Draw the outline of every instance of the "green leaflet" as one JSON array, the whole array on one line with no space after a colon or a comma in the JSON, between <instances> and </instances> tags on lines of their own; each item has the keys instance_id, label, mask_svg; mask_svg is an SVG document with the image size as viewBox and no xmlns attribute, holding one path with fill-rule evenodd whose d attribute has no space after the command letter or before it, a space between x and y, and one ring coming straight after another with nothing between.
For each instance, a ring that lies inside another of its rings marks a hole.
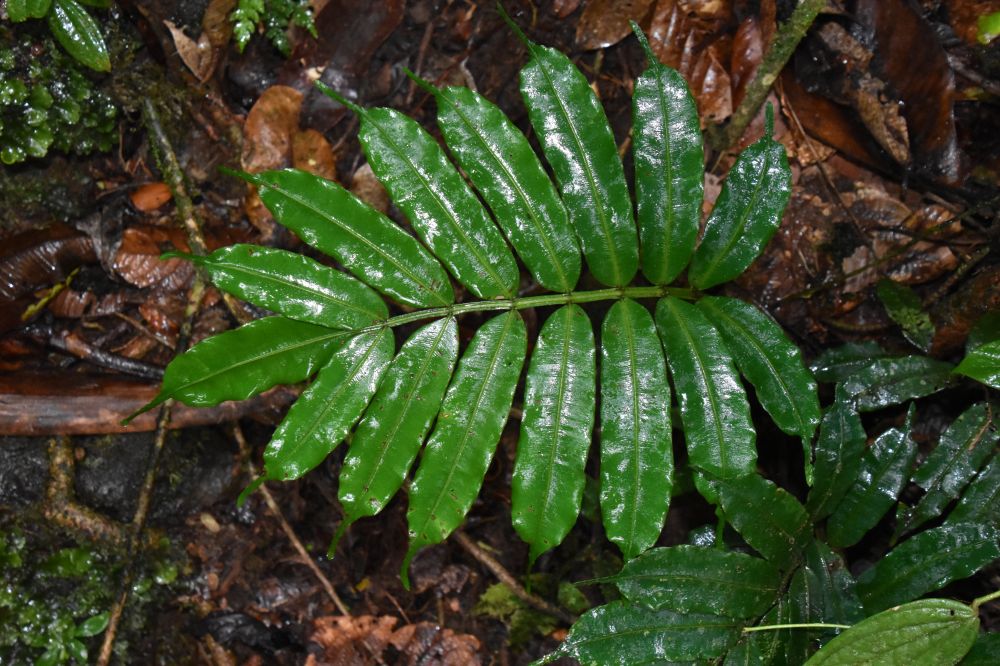
<instances>
[{"instance_id":1,"label":"green leaflet","mask_svg":"<svg viewBox=\"0 0 1000 666\"><path fill-rule=\"evenodd\" d=\"M381 378L393 355L394 343L391 331L384 329L379 331L357 335L334 354L329 361L319 372L315 380L293 405L273 435L264 453L266 479L289 480L298 478L321 463L325 458L346 436L350 428L360 416L374 394Z\"/></svg>"},{"instance_id":2,"label":"green leaflet","mask_svg":"<svg viewBox=\"0 0 1000 666\"><path fill-rule=\"evenodd\" d=\"M968 482L991 454L1000 439L1000 435L992 423L991 408L985 403L979 403L969 408L955 420L941 436L939 443L913 475L912 481L926 491L915 507L905 513L902 532L912 530L941 514L948 503L957 497Z\"/></svg>"},{"instance_id":3,"label":"green leaflet","mask_svg":"<svg viewBox=\"0 0 1000 666\"><path fill-rule=\"evenodd\" d=\"M858 591L867 611L874 613L916 598L958 580L968 577L986 565L1000 557L1000 531L990 526L971 524L950 524L927 530L910 538L895 548L871 568L862 573L858 580Z\"/></svg>"},{"instance_id":4,"label":"green leaflet","mask_svg":"<svg viewBox=\"0 0 1000 666\"><path fill-rule=\"evenodd\" d=\"M851 627L831 641L806 662L806 666L855 666L859 664L884 664L888 666L915 664L956 664L972 645L979 628L978 615L967 605L944 599L928 599L911 603L877 614Z\"/></svg>"},{"instance_id":5,"label":"green leaflet","mask_svg":"<svg viewBox=\"0 0 1000 666\"><path fill-rule=\"evenodd\" d=\"M681 613L706 613L735 618L749 618L761 615L773 604L781 579L778 569L769 562L743 553L696 546L683 545L667 548L654 548L627 562L620 573L601 582L614 582L624 597L633 603L644 605L654 610L669 610Z\"/></svg>"},{"instance_id":6,"label":"green leaflet","mask_svg":"<svg viewBox=\"0 0 1000 666\"><path fill-rule=\"evenodd\" d=\"M595 344L589 317L578 305L566 305L553 312L542 327L530 362L525 384L524 411L512 480L512 518L514 527L520 537L530 545L529 566L544 552L558 545L574 524L580 509L584 482L584 467L590 446L595 407Z\"/></svg>"},{"instance_id":7,"label":"green leaflet","mask_svg":"<svg viewBox=\"0 0 1000 666\"><path fill-rule=\"evenodd\" d=\"M980 317L969 332L966 342L966 352L970 352L983 344L997 340L1000 340L1000 311L989 311Z\"/></svg>"},{"instance_id":8,"label":"green leaflet","mask_svg":"<svg viewBox=\"0 0 1000 666\"><path fill-rule=\"evenodd\" d=\"M772 630L749 633L744 633L737 644L727 654L723 666L760 666L764 664L783 663L782 651L789 638L789 630L782 629L776 631ZM790 604L786 595L780 595L772 607L754 626L764 626L778 624L785 624L789 622Z\"/></svg>"},{"instance_id":9,"label":"green leaflet","mask_svg":"<svg viewBox=\"0 0 1000 666\"><path fill-rule=\"evenodd\" d=\"M450 150L485 200L510 242L539 284L553 292L570 292L578 281L581 269L580 251L564 207L553 185L528 141L500 109L480 95L465 87L449 87L439 90L433 89L438 105L438 122Z\"/></svg>"},{"instance_id":10,"label":"green leaflet","mask_svg":"<svg viewBox=\"0 0 1000 666\"><path fill-rule=\"evenodd\" d=\"M52 0L7 0L5 4L8 18L12 23L19 23L31 18L39 19L45 17L50 8Z\"/></svg>"},{"instance_id":11,"label":"green leaflet","mask_svg":"<svg viewBox=\"0 0 1000 666\"><path fill-rule=\"evenodd\" d=\"M444 398L434 431L428 440L421 462L409 491L409 509L407 515L411 542L402 567L403 584L408 586L407 570L411 558L421 547L441 542L461 523L478 493L507 419L526 353L526 330L519 312L508 312L492 319L479 329L460 360L452 382Z\"/></svg>"},{"instance_id":12,"label":"green leaflet","mask_svg":"<svg viewBox=\"0 0 1000 666\"><path fill-rule=\"evenodd\" d=\"M834 348L826 350L817 357L809 367L817 381L823 382L840 383L848 377L870 365L874 360L882 358L890 358L889 354L873 341L861 343L850 343Z\"/></svg>"},{"instance_id":13,"label":"green leaflet","mask_svg":"<svg viewBox=\"0 0 1000 666\"><path fill-rule=\"evenodd\" d=\"M683 77L675 70L660 64L642 32L633 24L633 29L647 55L648 67L635 82L633 98L633 150L638 223L641 243L642 270L647 279L654 284L670 284L687 265L694 251L700 224L704 177L702 137L695 102Z\"/></svg>"},{"instance_id":14,"label":"green leaflet","mask_svg":"<svg viewBox=\"0 0 1000 666\"><path fill-rule=\"evenodd\" d=\"M814 483L807 497L806 508L815 522L826 517L833 512L858 477L867 436L859 415L848 402L837 401L829 407L824 415L815 447Z\"/></svg>"},{"instance_id":15,"label":"green leaflet","mask_svg":"<svg viewBox=\"0 0 1000 666\"><path fill-rule=\"evenodd\" d=\"M287 169L280 171L271 171L245 177L260 188L259 195L278 222L295 232L303 241L340 261L353 274L382 293L402 303L416 307L446 306L453 302L454 297L451 284L443 268L419 243L386 217L365 204L339 185L303 171Z\"/></svg>"},{"instance_id":16,"label":"green leaflet","mask_svg":"<svg viewBox=\"0 0 1000 666\"><path fill-rule=\"evenodd\" d=\"M533 663L544 664L562 656L574 658L585 665L624 666L672 661L689 661L719 657L736 638L740 627L739 620L711 615L688 613L681 614L666 610L655 611L617 601L590 610L575 623L566 639L555 652Z\"/></svg>"},{"instance_id":17,"label":"green leaflet","mask_svg":"<svg viewBox=\"0 0 1000 666\"><path fill-rule=\"evenodd\" d=\"M902 429L892 428L882 433L865 453L857 479L829 518L827 526L828 543L836 547L846 547L857 543L885 514L893 505L909 477L918 450L910 435L915 409L911 403L906 423Z\"/></svg>"},{"instance_id":18,"label":"green leaflet","mask_svg":"<svg viewBox=\"0 0 1000 666\"><path fill-rule=\"evenodd\" d=\"M51 10L47 13L50 30L61 46L75 59L89 68L102 72L110 71L111 67L109 55L98 24L77 0L52 0Z\"/></svg>"},{"instance_id":19,"label":"green leaflet","mask_svg":"<svg viewBox=\"0 0 1000 666\"><path fill-rule=\"evenodd\" d=\"M990 462L972 481L949 516L947 524L966 522L991 525L996 528L1000 529L1000 457L994 457Z\"/></svg>"},{"instance_id":20,"label":"green leaflet","mask_svg":"<svg viewBox=\"0 0 1000 666\"><path fill-rule=\"evenodd\" d=\"M884 278L877 284L877 294L883 305L890 316L901 328L904 335L911 343L925 353L929 352L935 332L935 328L928 313L924 311L920 299L913 290L909 287L889 279Z\"/></svg>"},{"instance_id":21,"label":"green leaflet","mask_svg":"<svg viewBox=\"0 0 1000 666\"><path fill-rule=\"evenodd\" d=\"M952 365L922 356L905 356L907 357L877 359L862 369L848 376L838 387L838 396L852 400L857 410L861 412L873 411L932 394L945 388L952 380Z\"/></svg>"},{"instance_id":22,"label":"green leaflet","mask_svg":"<svg viewBox=\"0 0 1000 666\"><path fill-rule=\"evenodd\" d=\"M206 269L217 287L244 300L290 318L333 328L360 329L385 319L388 315L387 306L377 294L359 281L300 254L275 248L238 244L220 249L204 257L179 253L168 253L164 256L180 256Z\"/></svg>"},{"instance_id":23,"label":"green leaflet","mask_svg":"<svg viewBox=\"0 0 1000 666\"><path fill-rule=\"evenodd\" d=\"M361 120L359 139L372 169L428 248L446 265L454 277L480 298L510 297L516 294L519 280L519 271L515 259L485 209L447 158L442 148L416 121L393 109L384 108L362 109L321 84L317 84L321 90L358 114Z\"/></svg>"},{"instance_id":24,"label":"green leaflet","mask_svg":"<svg viewBox=\"0 0 1000 666\"><path fill-rule=\"evenodd\" d=\"M356 428L340 476L339 497L346 513L330 550L349 525L361 517L377 514L401 486L440 407L458 352L457 324L453 318L442 318L419 329L406 341L386 372L365 415Z\"/></svg>"},{"instance_id":25,"label":"green leaflet","mask_svg":"<svg viewBox=\"0 0 1000 666\"><path fill-rule=\"evenodd\" d=\"M971 648L961 661L959 666L995 666L996 661L996 657L1000 652L1000 633L994 632L990 633L979 634L976 639Z\"/></svg>"},{"instance_id":26,"label":"green leaflet","mask_svg":"<svg viewBox=\"0 0 1000 666\"><path fill-rule=\"evenodd\" d=\"M528 47L531 59L520 72L520 87L530 120L560 186L563 200L586 257L589 269L597 280L609 286L624 286L631 281L638 267L638 241L627 184L613 135L603 108L584 76L562 52L530 42L508 18L509 23Z\"/></svg>"},{"instance_id":27,"label":"green leaflet","mask_svg":"<svg viewBox=\"0 0 1000 666\"><path fill-rule=\"evenodd\" d=\"M754 471L756 458L755 433L750 417L748 401L728 351L716 329L697 308L674 297L666 297L658 302L655 316L657 328L663 343L667 361L678 397L691 466L721 479L740 477Z\"/></svg>"},{"instance_id":28,"label":"green leaflet","mask_svg":"<svg viewBox=\"0 0 1000 666\"><path fill-rule=\"evenodd\" d=\"M601 507L603 522L608 538L620 548L625 559L631 559L654 544L660 534L671 497L673 461L670 415L671 398L662 349L653 320L646 308L631 299L617 301L609 310L601 328Z\"/></svg>"},{"instance_id":29,"label":"green leaflet","mask_svg":"<svg viewBox=\"0 0 1000 666\"><path fill-rule=\"evenodd\" d=\"M333 352L350 337L349 333L280 317L267 317L204 340L183 354L175 357L166 368L160 392L152 401L130 416L129 420L169 399L196 406L212 406L227 400L244 400L276 385L294 383L306 379L327 362Z\"/></svg>"},{"instance_id":30,"label":"green leaflet","mask_svg":"<svg viewBox=\"0 0 1000 666\"><path fill-rule=\"evenodd\" d=\"M811 540L812 522L802 505L789 493L757 474L751 474L740 478L723 481L718 484L718 493L722 509L726 519L754 549L780 569L787 571L802 559L803 551Z\"/></svg>"},{"instance_id":31,"label":"green leaflet","mask_svg":"<svg viewBox=\"0 0 1000 666\"><path fill-rule=\"evenodd\" d=\"M696 305L715 326L733 357L741 372L755 388L757 397L777 425L786 433L799 436L803 440L807 461L809 456L809 444L820 421L820 410L816 384L805 367L799 350L772 319L753 305L733 298L705 296Z\"/></svg>"},{"instance_id":32,"label":"green leaflet","mask_svg":"<svg viewBox=\"0 0 1000 666\"><path fill-rule=\"evenodd\" d=\"M1000 340L995 340L978 346L971 350L954 370L955 373L964 375L989 386L1000 390Z\"/></svg>"},{"instance_id":33,"label":"green leaflet","mask_svg":"<svg viewBox=\"0 0 1000 666\"><path fill-rule=\"evenodd\" d=\"M768 125L767 134L740 154L729 173L714 208L707 221L701 242L694 254L688 273L689 282L695 287L703 290L733 279L743 273L762 251L777 229L791 193L791 173L783 146L771 137L773 130L773 111L768 106Z\"/></svg>"}]
</instances>

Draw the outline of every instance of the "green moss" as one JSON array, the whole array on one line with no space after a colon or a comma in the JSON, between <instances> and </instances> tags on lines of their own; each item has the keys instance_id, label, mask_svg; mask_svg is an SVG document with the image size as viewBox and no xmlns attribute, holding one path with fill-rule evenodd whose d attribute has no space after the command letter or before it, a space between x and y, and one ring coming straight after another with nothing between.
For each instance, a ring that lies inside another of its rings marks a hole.
<instances>
[{"instance_id":1,"label":"green moss","mask_svg":"<svg viewBox=\"0 0 1000 666\"><path fill-rule=\"evenodd\" d=\"M80 155L110 150L117 140L117 109L110 96L101 90L97 81L85 68L63 52L47 34L20 26L16 30L0 29L0 162L6 165L18 164L30 158L43 158L51 150Z\"/></svg>"}]
</instances>

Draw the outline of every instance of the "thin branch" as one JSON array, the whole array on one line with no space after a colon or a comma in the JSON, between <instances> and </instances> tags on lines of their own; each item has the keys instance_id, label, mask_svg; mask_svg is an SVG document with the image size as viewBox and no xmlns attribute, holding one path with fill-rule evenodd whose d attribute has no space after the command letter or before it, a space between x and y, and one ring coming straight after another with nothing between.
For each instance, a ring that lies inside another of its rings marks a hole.
<instances>
[{"instance_id":1,"label":"thin branch","mask_svg":"<svg viewBox=\"0 0 1000 666\"><path fill-rule=\"evenodd\" d=\"M301 560L311 571L339 611L346 616L350 615L349 609L336 592L332 584L316 563L285 518L279 506L266 486L262 483L258 489L264 498L268 508L279 523L280 527L295 549ZM245 459L250 477L254 479L260 476L252 462L249 448L239 424L235 423L233 427L233 434L238 444L241 456Z\"/></svg>"},{"instance_id":2,"label":"thin branch","mask_svg":"<svg viewBox=\"0 0 1000 666\"><path fill-rule=\"evenodd\" d=\"M527 591L507 569L498 561L486 552L462 531L457 531L452 534L453 539L475 559L488 569L520 600L535 609L556 618L567 625L571 625L576 621L577 617Z\"/></svg>"}]
</instances>

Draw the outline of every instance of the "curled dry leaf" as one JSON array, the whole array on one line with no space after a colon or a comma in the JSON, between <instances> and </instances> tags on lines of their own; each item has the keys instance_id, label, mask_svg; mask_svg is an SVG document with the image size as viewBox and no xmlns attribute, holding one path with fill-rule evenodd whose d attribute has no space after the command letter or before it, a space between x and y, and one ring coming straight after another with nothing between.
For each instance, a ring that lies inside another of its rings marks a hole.
<instances>
[{"instance_id":1,"label":"curled dry leaf","mask_svg":"<svg viewBox=\"0 0 1000 666\"><path fill-rule=\"evenodd\" d=\"M199 82L203 83L210 78L214 70L218 52L213 47L209 40L208 35L204 33L196 40L188 36L171 21L165 19L164 23L170 32L178 55Z\"/></svg>"},{"instance_id":2,"label":"curled dry leaf","mask_svg":"<svg viewBox=\"0 0 1000 666\"><path fill-rule=\"evenodd\" d=\"M193 273L190 263L180 259L161 260L160 255L165 251L175 249L187 250L187 244L183 232L179 229L144 226L134 226L125 230L122 237L122 242L113 260L113 269L125 281L140 288L159 286L168 290L181 289L187 284Z\"/></svg>"},{"instance_id":3,"label":"curled dry leaf","mask_svg":"<svg viewBox=\"0 0 1000 666\"><path fill-rule=\"evenodd\" d=\"M244 127L244 143L241 161L242 168L251 173L286 167L291 163L293 138L299 127L299 114L303 98L302 93L290 87L277 85L266 90L258 99L248 114Z\"/></svg>"},{"instance_id":4,"label":"curled dry leaf","mask_svg":"<svg viewBox=\"0 0 1000 666\"><path fill-rule=\"evenodd\" d=\"M366 666L374 661L382 664L386 649L391 647L395 657L390 662L410 666L422 665L433 666L474 666L481 663L478 653L480 643L473 635L461 634L428 623L408 624L394 631L397 619L392 617L363 615L322 617L314 620L314 632L309 640L321 647L323 652L310 654L305 663L309 666Z\"/></svg>"},{"instance_id":5,"label":"curled dry leaf","mask_svg":"<svg viewBox=\"0 0 1000 666\"><path fill-rule=\"evenodd\" d=\"M330 144L322 134L313 129L306 129L295 133L292 140L292 167L310 172L328 180L336 180L336 157Z\"/></svg>"},{"instance_id":6,"label":"curled dry leaf","mask_svg":"<svg viewBox=\"0 0 1000 666\"><path fill-rule=\"evenodd\" d=\"M585 4L583 12L577 25L575 41L578 47L585 50L598 49L614 45L631 33L630 20L640 22L644 20L653 4L653 0L588 0Z\"/></svg>"}]
</instances>

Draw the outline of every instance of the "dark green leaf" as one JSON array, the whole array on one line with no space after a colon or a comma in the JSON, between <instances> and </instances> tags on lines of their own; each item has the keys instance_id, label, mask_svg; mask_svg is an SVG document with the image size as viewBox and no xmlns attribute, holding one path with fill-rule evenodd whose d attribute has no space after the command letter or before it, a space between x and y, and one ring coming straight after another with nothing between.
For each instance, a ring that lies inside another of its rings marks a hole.
<instances>
[{"instance_id":1,"label":"dark green leaf","mask_svg":"<svg viewBox=\"0 0 1000 666\"><path fill-rule=\"evenodd\" d=\"M653 320L646 308L631 299L617 301L608 311L601 329L601 505L604 527L609 539L618 545L627 561L654 544L661 532L671 496L673 461L670 421L671 396L662 349Z\"/></svg>"},{"instance_id":2,"label":"dark green leaf","mask_svg":"<svg viewBox=\"0 0 1000 666\"><path fill-rule=\"evenodd\" d=\"M227 400L244 400L276 385L296 383L314 374L350 336L349 332L331 329L280 317L267 317L204 340L182 355L175 357L166 368L160 392L155 399L129 418L149 410L171 398L193 406L212 406Z\"/></svg>"},{"instance_id":3,"label":"dark green leaf","mask_svg":"<svg viewBox=\"0 0 1000 666\"><path fill-rule=\"evenodd\" d=\"M1000 340L995 340L978 346L968 353L958 366L954 369L955 373L961 374L976 380L993 388L1000 389Z\"/></svg>"},{"instance_id":4,"label":"dark green leaf","mask_svg":"<svg viewBox=\"0 0 1000 666\"><path fill-rule=\"evenodd\" d=\"M815 539L810 542L805 551L804 576L805 588L810 596L810 622L818 622L840 624L852 624L864 619L863 607L856 590L856 583L841 556L835 553L823 542Z\"/></svg>"},{"instance_id":5,"label":"dark green leaf","mask_svg":"<svg viewBox=\"0 0 1000 666\"><path fill-rule=\"evenodd\" d=\"M838 387L838 394L853 401L859 412L872 411L932 394L945 388L952 380L952 365L922 356L905 356L907 357L878 359L846 378Z\"/></svg>"},{"instance_id":6,"label":"dark green leaf","mask_svg":"<svg viewBox=\"0 0 1000 666\"><path fill-rule=\"evenodd\" d=\"M444 318L423 326L407 340L381 380L375 397L355 430L340 476L339 497L345 511L345 517L338 530L338 536L359 517L377 515L401 486L440 407L458 352L457 324L453 318Z\"/></svg>"},{"instance_id":7,"label":"dark green leaf","mask_svg":"<svg viewBox=\"0 0 1000 666\"><path fill-rule=\"evenodd\" d=\"M889 666L915 664L956 664L971 647L978 631L979 619L970 607L955 601L943 599L928 599L911 603L877 614L853 626L827 644L807 662L805 666L856 666L860 664L882 664Z\"/></svg>"},{"instance_id":8,"label":"dark green leaf","mask_svg":"<svg viewBox=\"0 0 1000 666\"><path fill-rule=\"evenodd\" d=\"M707 613L736 618L749 618L761 615L773 604L781 581L778 569L767 561L742 553L695 546L682 545L668 548L654 548L627 562L620 573L610 579L629 601L645 605L654 610L670 610L682 613Z\"/></svg>"},{"instance_id":9,"label":"dark green leaf","mask_svg":"<svg viewBox=\"0 0 1000 666\"><path fill-rule=\"evenodd\" d=\"M358 335L333 354L329 362L321 369L312 385L299 397L275 432L264 454L266 479L289 480L298 478L318 465L338 446L370 401L394 352L394 342L391 330L384 330Z\"/></svg>"},{"instance_id":10,"label":"dark green leaf","mask_svg":"<svg viewBox=\"0 0 1000 666\"><path fill-rule=\"evenodd\" d=\"M971 482L954 509L948 517L948 524L966 522L991 525L996 528L1000 529L1000 457L994 457L990 462Z\"/></svg>"},{"instance_id":11,"label":"dark green leaf","mask_svg":"<svg viewBox=\"0 0 1000 666\"><path fill-rule=\"evenodd\" d=\"M757 397L779 427L786 433L799 436L807 447L820 420L820 410L816 385L803 363L800 352L773 320L753 305L737 299L706 296L696 304L715 326L733 357L741 372L755 388Z\"/></svg>"},{"instance_id":12,"label":"dark green leaf","mask_svg":"<svg viewBox=\"0 0 1000 666\"><path fill-rule=\"evenodd\" d=\"M31 18L39 19L45 17L50 8L52 0L6 0L5 6L8 19L13 23L19 23Z\"/></svg>"},{"instance_id":13,"label":"dark green leaf","mask_svg":"<svg viewBox=\"0 0 1000 666\"><path fill-rule=\"evenodd\" d=\"M909 287L889 279L881 279L876 287L878 296L889 315L901 328L905 337L915 346L925 353L929 351L935 332L934 326L928 313L924 311L920 299L913 290Z\"/></svg>"},{"instance_id":14,"label":"dark green leaf","mask_svg":"<svg viewBox=\"0 0 1000 666\"><path fill-rule=\"evenodd\" d=\"M564 54L556 50L527 42L532 58L520 72L520 87L531 122L559 184L570 219L580 240L590 271L598 281L610 286L624 286L630 282L638 267L638 243L631 202L616 144L603 108L586 79Z\"/></svg>"},{"instance_id":15,"label":"dark green leaf","mask_svg":"<svg viewBox=\"0 0 1000 666\"><path fill-rule=\"evenodd\" d=\"M512 482L511 508L513 524L520 537L530 545L529 562L560 543L574 524L580 509L584 482L584 467L590 447L595 408L596 377L594 336L588 315L577 305L566 305L552 313L542 328L530 362L525 384L524 409Z\"/></svg>"},{"instance_id":16,"label":"dark green leaf","mask_svg":"<svg viewBox=\"0 0 1000 666\"><path fill-rule=\"evenodd\" d=\"M876 359L891 357L889 353L884 350L874 341L860 343L850 343L834 348L826 350L816 358L809 367L817 381L823 382L838 383L857 372L868 366Z\"/></svg>"},{"instance_id":17,"label":"dark green leaf","mask_svg":"<svg viewBox=\"0 0 1000 666\"><path fill-rule=\"evenodd\" d=\"M206 269L217 287L244 300L290 318L335 328L359 329L384 319L389 315L385 304L377 294L358 281L300 254L274 248L240 244L219 249L207 256L177 254Z\"/></svg>"},{"instance_id":18,"label":"dark green leaf","mask_svg":"<svg viewBox=\"0 0 1000 666\"><path fill-rule=\"evenodd\" d=\"M409 491L409 509L407 515L411 542L401 570L404 583L408 584L407 571L410 559L421 547L441 542L461 523L478 493L507 419L526 353L526 332L523 320L517 312L509 312L491 319L479 329L460 360L452 382L445 396L438 418Z\"/></svg>"},{"instance_id":19,"label":"dark green leaf","mask_svg":"<svg viewBox=\"0 0 1000 666\"><path fill-rule=\"evenodd\" d=\"M718 484L718 492L725 518L755 550L782 570L788 570L802 558L804 549L811 540L812 524L802 505L789 493L757 474L751 474L740 478L723 481Z\"/></svg>"},{"instance_id":20,"label":"dark green leaf","mask_svg":"<svg viewBox=\"0 0 1000 666\"><path fill-rule=\"evenodd\" d=\"M744 633L737 644L729 651L724 662L724 666L761 666L765 664L782 664L784 646L788 643L790 631L782 629ZM764 626L789 623L790 604L786 595L781 595L769 611L753 626Z\"/></svg>"},{"instance_id":21,"label":"dark green leaf","mask_svg":"<svg viewBox=\"0 0 1000 666\"><path fill-rule=\"evenodd\" d=\"M894 505L899 494L909 477L918 449L910 436L914 409L911 404L904 429L891 428L878 437L872 446L865 452L857 479L828 520L827 531L829 543L836 547L846 547L857 543L885 514Z\"/></svg>"},{"instance_id":22,"label":"dark green leaf","mask_svg":"<svg viewBox=\"0 0 1000 666\"><path fill-rule=\"evenodd\" d=\"M1000 436L992 422L991 408L985 403L980 403L971 407L956 419L942 435L939 443L913 475L912 481L926 491L916 506L905 515L905 530L912 530L941 514L947 504L957 497L968 482L985 461L1000 440Z\"/></svg>"},{"instance_id":23,"label":"dark green leaf","mask_svg":"<svg viewBox=\"0 0 1000 666\"><path fill-rule=\"evenodd\" d=\"M968 577L986 565L1000 557L1000 532L991 526L970 524L947 524L917 534L896 547L886 556L858 577L858 591L867 611L874 613L916 598L958 580Z\"/></svg>"},{"instance_id":24,"label":"dark green leaf","mask_svg":"<svg viewBox=\"0 0 1000 666\"><path fill-rule=\"evenodd\" d=\"M635 30L647 53L648 67L635 82L633 97L633 149L638 220L641 243L642 270L647 279L654 284L670 284L687 265L693 253L700 225L704 175L702 138L696 104L684 79L676 70L661 64L651 50L642 32Z\"/></svg>"},{"instance_id":25,"label":"dark green leaf","mask_svg":"<svg viewBox=\"0 0 1000 666\"><path fill-rule=\"evenodd\" d=\"M996 666L997 655L1000 654L1000 633L994 632L990 633L979 634L976 639L971 648L962 660L959 662L960 666Z\"/></svg>"},{"instance_id":26,"label":"dark green leaf","mask_svg":"<svg viewBox=\"0 0 1000 666\"><path fill-rule=\"evenodd\" d=\"M303 171L289 170L264 172L248 178L259 187L260 197L279 222L293 231L305 242L335 258L357 277L386 295L402 303L416 307L442 306L452 304L454 297L451 284L443 268L419 243L386 217L365 204L339 185Z\"/></svg>"},{"instance_id":27,"label":"dark green leaf","mask_svg":"<svg viewBox=\"0 0 1000 666\"><path fill-rule=\"evenodd\" d=\"M666 297L657 302L656 324L666 352L666 358L678 397L691 465L697 469L722 479L739 477L754 472L756 462L755 433L750 417L748 401L729 353L716 329L696 307L673 297Z\"/></svg>"},{"instance_id":28,"label":"dark green leaf","mask_svg":"<svg viewBox=\"0 0 1000 666\"><path fill-rule=\"evenodd\" d=\"M67 654L75 663L84 664L88 663L88 651L86 645L77 639L73 638L63 642L63 647L66 651Z\"/></svg>"},{"instance_id":29,"label":"dark green leaf","mask_svg":"<svg viewBox=\"0 0 1000 666\"><path fill-rule=\"evenodd\" d=\"M108 611L92 616L80 624L74 632L77 637L90 637L95 636L101 633L107 628L109 622L110 614Z\"/></svg>"},{"instance_id":30,"label":"dark green leaf","mask_svg":"<svg viewBox=\"0 0 1000 666\"><path fill-rule=\"evenodd\" d=\"M566 212L552 183L526 139L501 110L483 97L465 87L449 87L436 92L438 107L438 122L449 148L492 210L496 220L527 267L540 285L552 291L570 292L578 280L581 269L580 250Z\"/></svg>"},{"instance_id":31,"label":"dark green leaf","mask_svg":"<svg viewBox=\"0 0 1000 666\"><path fill-rule=\"evenodd\" d=\"M980 317L970 331L966 343L966 352L969 352L986 343L1000 340L1000 311L990 311Z\"/></svg>"},{"instance_id":32,"label":"dark green leaf","mask_svg":"<svg viewBox=\"0 0 1000 666\"><path fill-rule=\"evenodd\" d=\"M669 661L687 661L719 657L737 637L740 625L738 620L711 615L665 611L655 611L621 602L614 602L590 610L579 619L557 651L534 663L543 664L562 656L574 658L586 666L631 666Z\"/></svg>"},{"instance_id":33,"label":"dark green leaf","mask_svg":"<svg viewBox=\"0 0 1000 666\"><path fill-rule=\"evenodd\" d=\"M76 0L52 0L52 6L47 15L51 32L62 47L75 59L89 68L102 72L110 71L111 65L109 55L98 24Z\"/></svg>"},{"instance_id":34,"label":"dark green leaf","mask_svg":"<svg viewBox=\"0 0 1000 666\"><path fill-rule=\"evenodd\" d=\"M387 108L364 109L352 104L321 84L321 90L353 110L361 119L359 139L372 169L425 244L448 268L454 277L480 298L511 297L516 293L519 277L517 264L502 236L484 208L434 139L413 119L395 110Z\"/></svg>"},{"instance_id":35,"label":"dark green leaf","mask_svg":"<svg viewBox=\"0 0 1000 666\"><path fill-rule=\"evenodd\" d=\"M791 172L786 158L784 146L769 136L765 136L742 152L730 170L714 208L707 221L701 242L694 254L688 273L689 282L695 287L703 290L733 279L743 273L762 251L777 229L791 192Z\"/></svg>"},{"instance_id":36,"label":"dark green leaf","mask_svg":"<svg viewBox=\"0 0 1000 666\"><path fill-rule=\"evenodd\" d=\"M824 414L815 448L814 483L807 497L806 508L815 522L826 517L833 512L858 477L867 436L859 415L849 403L837 400Z\"/></svg>"}]
</instances>

